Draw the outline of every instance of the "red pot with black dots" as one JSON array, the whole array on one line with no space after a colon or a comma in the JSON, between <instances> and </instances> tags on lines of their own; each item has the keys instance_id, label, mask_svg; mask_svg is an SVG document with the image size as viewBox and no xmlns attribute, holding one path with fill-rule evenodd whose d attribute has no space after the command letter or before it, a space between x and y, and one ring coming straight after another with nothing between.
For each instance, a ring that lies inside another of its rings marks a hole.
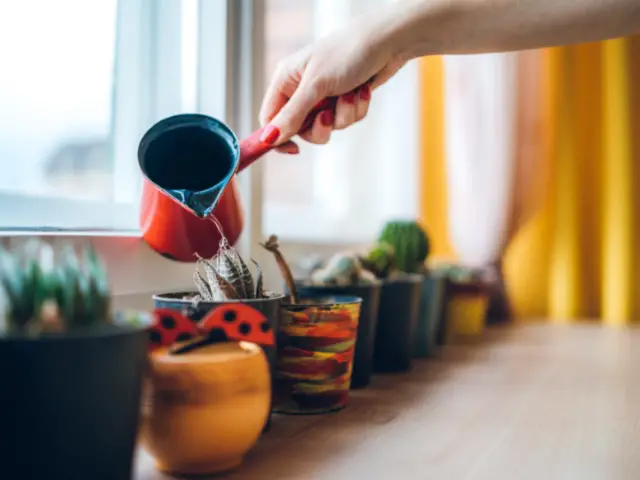
<instances>
[{"instance_id":1,"label":"red pot with black dots","mask_svg":"<svg viewBox=\"0 0 640 480\"><path fill-rule=\"evenodd\" d=\"M153 295L154 314L163 328L151 330L151 344L165 345L190 339L198 335L198 328L208 330L208 337L219 341L245 339L261 346L268 360L272 379L273 380L277 363L277 351L280 311L284 295L274 294L268 298L240 300L231 302L194 302L189 299L195 296L196 292L175 292ZM269 345L267 334L272 332L276 339L275 345ZM269 428L270 416L265 428Z\"/></svg>"}]
</instances>

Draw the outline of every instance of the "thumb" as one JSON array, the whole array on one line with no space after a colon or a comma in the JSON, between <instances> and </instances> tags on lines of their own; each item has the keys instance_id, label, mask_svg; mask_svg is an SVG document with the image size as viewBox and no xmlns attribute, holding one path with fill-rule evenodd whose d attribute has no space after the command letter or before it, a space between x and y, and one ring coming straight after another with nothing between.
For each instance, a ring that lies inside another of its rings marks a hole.
<instances>
[{"instance_id":1,"label":"thumb","mask_svg":"<svg viewBox=\"0 0 640 480\"><path fill-rule=\"evenodd\" d=\"M280 145L289 140L298 133L303 124L305 119L318 102L324 98L323 91L315 85L303 79L289 100L275 116L266 128L261 140L269 144Z\"/></svg>"}]
</instances>

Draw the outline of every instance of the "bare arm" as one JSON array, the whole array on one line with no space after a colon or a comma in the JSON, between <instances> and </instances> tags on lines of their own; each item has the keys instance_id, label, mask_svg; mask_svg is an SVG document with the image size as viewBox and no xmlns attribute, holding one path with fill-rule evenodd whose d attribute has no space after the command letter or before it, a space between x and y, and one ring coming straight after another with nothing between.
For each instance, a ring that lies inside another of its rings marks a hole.
<instances>
[{"instance_id":1,"label":"bare arm","mask_svg":"<svg viewBox=\"0 0 640 480\"><path fill-rule=\"evenodd\" d=\"M274 76L263 102L261 121L266 126L262 141L280 146L282 152L297 153L298 147L289 141L300 129L306 116L319 101L327 97L339 97L334 115L330 109L317 117L311 130L300 135L307 141L319 144L328 142L333 130L346 128L366 117L371 97L371 91L388 81L410 59L426 55L501 52L603 40L640 32L640 0L401 0L372 11L288 58Z\"/></svg>"},{"instance_id":2,"label":"bare arm","mask_svg":"<svg viewBox=\"0 0 640 480\"><path fill-rule=\"evenodd\" d=\"M411 58L432 54L459 54L510 51L596 41L625 36L640 32L640 0L405 0L389 6L390 10L377 19L378 28L391 36L400 56Z\"/></svg>"}]
</instances>

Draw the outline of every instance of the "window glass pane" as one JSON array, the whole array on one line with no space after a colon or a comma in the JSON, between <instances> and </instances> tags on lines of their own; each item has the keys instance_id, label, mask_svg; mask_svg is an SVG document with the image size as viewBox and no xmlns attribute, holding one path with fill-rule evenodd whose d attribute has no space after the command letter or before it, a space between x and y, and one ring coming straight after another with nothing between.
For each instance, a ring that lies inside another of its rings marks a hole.
<instances>
[{"instance_id":1,"label":"window glass pane","mask_svg":"<svg viewBox=\"0 0 640 480\"><path fill-rule=\"evenodd\" d=\"M383 222L392 217L413 217L417 214L418 98L417 70L411 63L389 82L374 92L367 118L346 130L334 131L328 145L316 146L300 140L301 154L296 156L271 154L265 159L263 219L264 234L275 233L286 239L322 241L368 241L377 234ZM351 21L356 15L378 8L392 0L266 0L265 76L270 79L279 60Z\"/></svg>"},{"instance_id":2,"label":"window glass pane","mask_svg":"<svg viewBox=\"0 0 640 480\"><path fill-rule=\"evenodd\" d=\"M0 7L0 60L2 67L0 78L0 152L3 168L0 177L0 192L77 199L109 200L113 190L113 170L111 133L117 0L88 1L84 0L20 0L1 2Z\"/></svg>"},{"instance_id":3,"label":"window glass pane","mask_svg":"<svg viewBox=\"0 0 640 480\"><path fill-rule=\"evenodd\" d=\"M265 73L268 79L275 71L278 61L313 41L314 37L313 19L314 5L314 0L267 0L265 9L266 15L265 31L266 35L265 60ZM267 207L279 204L288 205L293 204L310 206L312 198L310 194L312 187L313 166L309 158L300 158L296 156L272 155L265 161L264 196ZM295 182L285 180L286 176L296 178ZM284 24L288 28L281 28Z\"/></svg>"}]
</instances>

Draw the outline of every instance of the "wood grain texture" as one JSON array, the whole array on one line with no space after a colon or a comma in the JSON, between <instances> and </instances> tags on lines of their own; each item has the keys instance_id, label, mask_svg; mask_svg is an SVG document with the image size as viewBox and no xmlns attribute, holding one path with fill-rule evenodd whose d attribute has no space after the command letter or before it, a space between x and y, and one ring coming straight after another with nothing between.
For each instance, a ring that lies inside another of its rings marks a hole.
<instances>
[{"instance_id":1,"label":"wood grain texture","mask_svg":"<svg viewBox=\"0 0 640 480\"><path fill-rule=\"evenodd\" d=\"M271 431L264 436L237 472L220 478L233 480L399 479L410 480L638 480L640 476L640 329L613 329L593 324L524 324L491 330L479 344L447 347L439 359L416 362L412 373L375 377L371 388L353 393L351 405L340 413L316 416L275 416ZM170 478L156 472L152 461L144 452L140 452L135 480L166 480Z\"/></svg>"}]
</instances>

